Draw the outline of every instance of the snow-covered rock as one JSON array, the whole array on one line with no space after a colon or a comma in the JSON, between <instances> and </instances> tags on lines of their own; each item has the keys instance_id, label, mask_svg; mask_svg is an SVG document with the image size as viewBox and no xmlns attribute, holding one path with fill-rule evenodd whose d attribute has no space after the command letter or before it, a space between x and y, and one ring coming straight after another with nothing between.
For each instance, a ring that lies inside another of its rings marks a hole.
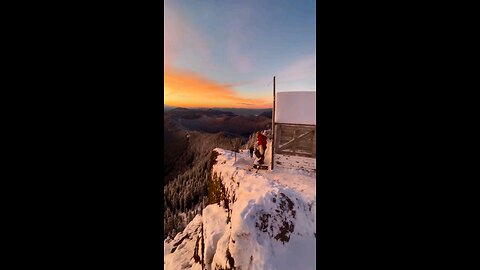
<instances>
[{"instance_id":1,"label":"snow-covered rock","mask_svg":"<svg viewBox=\"0 0 480 270\"><path fill-rule=\"evenodd\" d=\"M217 162L213 167L213 174L219 181L220 189L223 193L217 203L208 206L180 233L172 241L165 241L164 255L165 259L165 269L315 269L316 237L316 193L315 172L276 167L274 171L263 170L257 171L250 168L248 152L237 153L237 163L230 152L217 148Z\"/></svg>"},{"instance_id":2,"label":"snow-covered rock","mask_svg":"<svg viewBox=\"0 0 480 270\"><path fill-rule=\"evenodd\" d=\"M202 238L203 220L201 216L197 215L187 226L184 231L177 234L174 239L169 241L167 239L164 243L164 269L202 269L202 263L201 258L203 257L201 248Z\"/></svg>"}]
</instances>

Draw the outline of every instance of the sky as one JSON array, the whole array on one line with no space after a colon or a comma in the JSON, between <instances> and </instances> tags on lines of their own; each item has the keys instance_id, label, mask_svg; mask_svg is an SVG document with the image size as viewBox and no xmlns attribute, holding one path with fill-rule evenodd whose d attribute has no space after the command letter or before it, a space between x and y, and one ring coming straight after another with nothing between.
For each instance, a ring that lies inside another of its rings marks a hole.
<instances>
[{"instance_id":1,"label":"sky","mask_svg":"<svg viewBox=\"0 0 480 270\"><path fill-rule=\"evenodd\" d=\"M194 107L223 108L271 108L273 99L273 76L276 76L276 91L316 91L316 27L315 0L241 0L164 0L164 105L190 108Z\"/></svg>"}]
</instances>

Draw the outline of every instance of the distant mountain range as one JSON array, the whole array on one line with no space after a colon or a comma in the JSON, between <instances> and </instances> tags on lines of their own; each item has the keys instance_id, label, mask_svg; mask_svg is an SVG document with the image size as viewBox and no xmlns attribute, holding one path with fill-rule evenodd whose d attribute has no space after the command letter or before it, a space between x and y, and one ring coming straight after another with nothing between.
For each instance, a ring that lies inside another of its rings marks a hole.
<instances>
[{"instance_id":1,"label":"distant mountain range","mask_svg":"<svg viewBox=\"0 0 480 270\"><path fill-rule=\"evenodd\" d=\"M260 115L264 113L270 113L270 119L271 117L271 113L272 109L271 108L259 109L255 109L235 108L213 108L215 109L210 109L213 110L218 111L231 112L237 115L246 116L256 116ZM186 108L183 108L166 105L164 105L164 111L170 111L177 108L184 109ZM203 108L191 108L191 110L207 110L209 109Z\"/></svg>"},{"instance_id":2,"label":"distant mountain range","mask_svg":"<svg viewBox=\"0 0 480 270\"><path fill-rule=\"evenodd\" d=\"M177 107L170 106L168 105L164 105L164 111L168 111L173 109Z\"/></svg>"},{"instance_id":3,"label":"distant mountain range","mask_svg":"<svg viewBox=\"0 0 480 270\"><path fill-rule=\"evenodd\" d=\"M164 169L164 174L167 183L173 177L184 171L193 161L195 156L199 156L199 153L194 154L189 148L195 149L205 147L211 145L209 149L200 152L209 153L216 147L226 147L233 139L240 139L244 144L253 132L270 128L271 124L271 112L265 111L257 116L247 115L249 116L239 115L232 112L215 109L196 109L174 108L164 112L164 154L165 160ZM188 135L195 136L188 139Z\"/></svg>"},{"instance_id":4,"label":"distant mountain range","mask_svg":"<svg viewBox=\"0 0 480 270\"><path fill-rule=\"evenodd\" d=\"M255 116L260 115L265 112L271 112L272 109L268 108L264 109L252 109L234 108L218 108L217 110L225 111L234 113L238 115L249 116Z\"/></svg>"},{"instance_id":5,"label":"distant mountain range","mask_svg":"<svg viewBox=\"0 0 480 270\"><path fill-rule=\"evenodd\" d=\"M258 115L239 115L233 112L216 109L195 109L175 108L165 112L164 121L174 123L179 129L187 131L196 131L210 133L214 133L223 132L227 134L232 134L246 138L252 134L252 132L270 128L271 124L271 110L257 111Z\"/></svg>"}]
</instances>

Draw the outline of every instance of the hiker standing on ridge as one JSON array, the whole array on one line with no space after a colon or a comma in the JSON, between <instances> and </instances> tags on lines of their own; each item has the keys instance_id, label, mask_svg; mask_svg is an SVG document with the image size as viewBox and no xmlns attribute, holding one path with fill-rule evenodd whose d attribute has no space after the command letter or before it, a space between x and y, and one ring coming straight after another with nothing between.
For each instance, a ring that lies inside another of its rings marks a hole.
<instances>
[{"instance_id":1,"label":"hiker standing on ridge","mask_svg":"<svg viewBox=\"0 0 480 270\"><path fill-rule=\"evenodd\" d=\"M263 164L264 163L265 153L267 146L267 137L260 132L257 132L258 148L259 151L261 156L260 157L258 162L259 164Z\"/></svg>"}]
</instances>

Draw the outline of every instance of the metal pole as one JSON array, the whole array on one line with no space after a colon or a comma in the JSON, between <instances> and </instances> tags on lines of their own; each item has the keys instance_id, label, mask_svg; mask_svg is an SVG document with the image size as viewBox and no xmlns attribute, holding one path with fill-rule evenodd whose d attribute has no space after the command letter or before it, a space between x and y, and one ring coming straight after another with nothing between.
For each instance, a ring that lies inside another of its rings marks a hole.
<instances>
[{"instance_id":1,"label":"metal pole","mask_svg":"<svg viewBox=\"0 0 480 270\"><path fill-rule=\"evenodd\" d=\"M271 168L273 171L274 167L274 154L275 148L274 150L275 144L275 75L273 78L273 99L272 118L272 146L271 153L272 151L271 160Z\"/></svg>"}]
</instances>

